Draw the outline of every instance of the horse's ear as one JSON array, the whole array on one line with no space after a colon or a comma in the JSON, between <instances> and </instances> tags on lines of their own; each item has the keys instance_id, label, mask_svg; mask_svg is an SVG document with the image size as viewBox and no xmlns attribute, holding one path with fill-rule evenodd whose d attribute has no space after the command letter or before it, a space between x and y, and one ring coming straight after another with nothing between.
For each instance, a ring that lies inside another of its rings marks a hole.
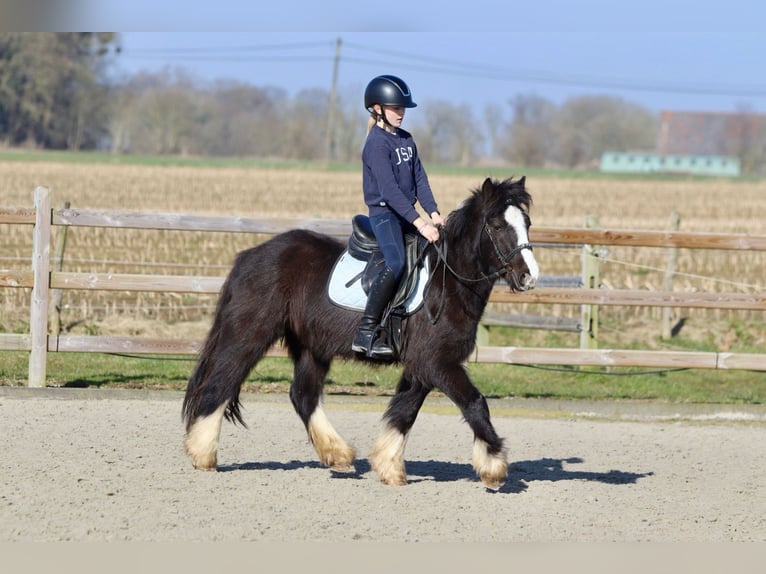
<instances>
[{"instance_id":1,"label":"horse's ear","mask_svg":"<svg viewBox=\"0 0 766 574\"><path fill-rule=\"evenodd\" d=\"M482 193L485 194L491 194L494 189L494 186L491 178L487 177L484 181L482 187Z\"/></svg>"},{"instance_id":2,"label":"horse's ear","mask_svg":"<svg viewBox=\"0 0 766 574\"><path fill-rule=\"evenodd\" d=\"M523 187L525 187L525 184L526 176L522 176L519 180L518 183Z\"/></svg>"}]
</instances>

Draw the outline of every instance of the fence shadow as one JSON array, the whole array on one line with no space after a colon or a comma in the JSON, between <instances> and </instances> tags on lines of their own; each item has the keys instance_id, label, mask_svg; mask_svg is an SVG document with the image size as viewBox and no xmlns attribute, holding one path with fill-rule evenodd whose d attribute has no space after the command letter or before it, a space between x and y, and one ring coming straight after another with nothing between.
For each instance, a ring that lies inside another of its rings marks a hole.
<instances>
[{"instance_id":1,"label":"fence shadow","mask_svg":"<svg viewBox=\"0 0 766 574\"><path fill-rule=\"evenodd\" d=\"M161 388L158 383L150 384L146 383L148 376L144 374L128 375L123 373L111 372L105 372L87 377L82 377L73 379L66 382L61 386L65 388L99 388L107 386L124 385L122 388L152 388ZM188 375L184 374L174 375L173 374L163 375L163 385L180 388L188 379Z\"/></svg>"}]
</instances>

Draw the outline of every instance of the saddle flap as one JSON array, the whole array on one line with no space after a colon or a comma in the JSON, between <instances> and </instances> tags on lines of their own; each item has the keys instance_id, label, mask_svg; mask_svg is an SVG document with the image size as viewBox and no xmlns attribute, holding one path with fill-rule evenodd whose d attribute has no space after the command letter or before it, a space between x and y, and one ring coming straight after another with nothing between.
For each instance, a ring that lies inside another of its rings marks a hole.
<instances>
[{"instance_id":1,"label":"saddle flap","mask_svg":"<svg viewBox=\"0 0 766 574\"><path fill-rule=\"evenodd\" d=\"M328 279L327 294L332 303L346 309L357 311L364 311L367 297L362 285L362 278L367 263L351 255L348 250L344 250L336 261ZM403 292L397 291L393 298L393 302L396 306L391 308L393 314L400 313L407 317L422 308L424 292L430 276L430 269L428 263L428 258L422 258L422 265L417 266L413 273L414 277L411 281L405 277L401 283L406 285ZM410 293L402 303L400 293Z\"/></svg>"},{"instance_id":2,"label":"saddle flap","mask_svg":"<svg viewBox=\"0 0 766 574\"><path fill-rule=\"evenodd\" d=\"M418 235L405 232L405 268L396 290L390 303L390 308L394 309L405 303L415 291L418 280L418 270L423 267L421 254L427 244L426 240ZM367 262L361 277L361 282L364 292L368 293L372 284L386 265L384 257L373 237L374 245L365 259ZM349 253L353 254L349 248Z\"/></svg>"},{"instance_id":3,"label":"saddle flap","mask_svg":"<svg viewBox=\"0 0 766 574\"><path fill-rule=\"evenodd\" d=\"M428 245L427 240L419 235L407 233L405 237L406 263L404 272L402 278L391 302L391 308L394 309L404 304L410 297L416 289L418 281L418 271L423 267L424 262L421 256L426 246Z\"/></svg>"},{"instance_id":4,"label":"saddle flap","mask_svg":"<svg viewBox=\"0 0 766 574\"><path fill-rule=\"evenodd\" d=\"M337 261L330 275L328 283L328 293L332 302L346 308L363 311L366 303L366 296L373 281L377 278L385 264L385 260L380 250L368 217L364 215L357 215L352 218L352 232L348 240L348 245ZM415 312L422 306L424 292L429 276L429 267L427 259L423 256L428 243L420 234L405 233L406 264L397 288L388 307L390 314L402 313L407 316Z\"/></svg>"},{"instance_id":5,"label":"saddle flap","mask_svg":"<svg viewBox=\"0 0 766 574\"><path fill-rule=\"evenodd\" d=\"M361 260L366 261L370 259L371 255L377 250L378 244L368 217L364 215L359 214L352 217L352 231L348 241L348 250L351 255Z\"/></svg>"}]
</instances>

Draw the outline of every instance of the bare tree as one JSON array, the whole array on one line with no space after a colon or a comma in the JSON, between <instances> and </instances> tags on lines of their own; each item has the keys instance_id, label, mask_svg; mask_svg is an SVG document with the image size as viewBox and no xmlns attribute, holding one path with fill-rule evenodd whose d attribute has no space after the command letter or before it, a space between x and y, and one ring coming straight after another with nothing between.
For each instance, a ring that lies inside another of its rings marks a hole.
<instances>
[{"instance_id":1,"label":"bare tree","mask_svg":"<svg viewBox=\"0 0 766 574\"><path fill-rule=\"evenodd\" d=\"M478 126L470 109L467 105L457 106L447 102L437 100L428 102L424 105L413 125L412 130L418 144L420 154L424 161L439 163L455 163L463 165L467 165L475 158L478 147L482 141Z\"/></svg>"},{"instance_id":2,"label":"bare tree","mask_svg":"<svg viewBox=\"0 0 766 574\"><path fill-rule=\"evenodd\" d=\"M328 97L326 92L318 89L300 91L290 106L288 115L285 119L284 131L285 139L284 157L306 159L320 159L326 156L326 122L318 121L326 117Z\"/></svg>"},{"instance_id":3,"label":"bare tree","mask_svg":"<svg viewBox=\"0 0 766 574\"><path fill-rule=\"evenodd\" d=\"M282 120L279 104L265 90L239 82L219 82L202 100L195 128L197 140L201 153L223 156L262 156L277 155L280 151L279 125Z\"/></svg>"},{"instance_id":4,"label":"bare tree","mask_svg":"<svg viewBox=\"0 0 766 574\"><path fill-rule=\"evenodd\" d=\"M730 127L726 135L724 152L739 158L742 173L757 173L766 167L766 116L754 113L749 105L740 104L736 113L729 123Z\"/></svg>"},{"instance_id":5,"label":"bare tree","mask_svg":"<svg viewBox=\"0 0 766 574\"><path fill-rule=\"evenodd\" d=\"M361 152L366 136L368 114L360 103L358 94L354 93L350 98L339 97L336 102L337 110L335 117L336 125L336 147L339 160L344 161L360 160Z\"/></svg>"},{"instance_id":6,"label":"bare tree","mask_svg":"<svg viewBox=\"0 0 766 574\"><path fill-rule=\"evenodd\" d=\"M553 128L558 144L557 162L567 167L584 166L597 159L606 151L651 150L655 148L659 124L659 118L654 114L639 106L611 96L587 96L569 100L564 103L556 116Z\"/></svg>"},{"instance_id":7,"label":"bare tree","mask_svg":"<svg viewBox=\"0 0 766 574\"><path fill-rule=\"evenodd\" d=\"M543 98L535 95L519 95L510 101L513 111L513 119L507 131L507 137L498 137L498 151L500 155L513 163L529 167L542 167L554 152L554 147L551 127L556 111L555 105Z\"/></svg>"},{"instance_id":8,"label":"bare tree","mask_svg":"<svg viewBox=\"0 0 766 574\"><path fill-rule=\"evenodd\" d=\"M483 115L485 130L485 140L488 144L488 149L490 156L500 157L500 149L503 147L502 140L507 130L507 126L504 117L503 108L498 104L490 104L484 106Z\"/></svg>"},{"instance_id":9,"label":"bare tree","mask_svg":"<svg viewBox=\"0 0 766 574\"><path fill-rule=\"evenodd\" d=\"M193 80L182 70L172 70L167 68L160 73L152 75L144 75L138 78L137 83L144 86L136 91L136 96L131 103L130 129L133 152L160 154L181 154L190 153L191 144L190 139L193 133L194 121L196 114L196 96Z\"/></svg>"},{"instance_id":10,"label":"bare tree","mask_svg":"<svg viewBox=\"0 0 766 574\"><path fill-rule=\"evenodd\" d=\"M366 117L358 92L337 98L333 126L326 125L329 98L325 89L308 89L289 99L284 89L222 80L206 85L183 69L166 69L158 73L137 73L122 82L106 83L104 69L118 49L119 36L111 33L0 33L0 144L73 149L107 147L118 153L184 154L322 159L326 157L328 128L336 133L334 158L349 161L358 160L366 134ZM425 162L469 165L488 147L494 156L524 166L562 165L568 167L590 166L605 151L654 149L659 119L641 107L613 97L593 96L571 99L559 107L539 96L526 94L510 99L511 121L505 121L502 107L487 105L480 126L471 107L444 101L423 102L404 127L414 133ZM730 141L745 170L753 172L766 163L766 128L744 112Z\"/></svg>"}]
</instances>

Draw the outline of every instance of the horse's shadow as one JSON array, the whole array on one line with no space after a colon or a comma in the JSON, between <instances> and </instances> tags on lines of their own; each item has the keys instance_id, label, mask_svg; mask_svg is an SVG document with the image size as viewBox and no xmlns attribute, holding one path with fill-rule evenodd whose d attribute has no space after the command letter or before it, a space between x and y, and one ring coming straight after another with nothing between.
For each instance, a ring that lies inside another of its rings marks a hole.
<instances>
[{"instance_id":1,"label":"horse's shadow","mask_svg":"<svg viewBox=\"0 0 766 574\"><path fill-rule=\"evenodd\" d=\"M565 464L581 464L585 461L579 457L569 457L564 459L548 458L512 462L509 466L508 481L496 492L505 493L520 493L526 491L529 483L535 481L544 481L581 480L616 485L634 484L641 478L652 476L653 472L640 473L612 470L605 472L598 472L582 470L570 470L564 467ZM450 462L428 460L430 461L406 461L406 468L409 484L427 481L446 482L465 480L472 481L478 479L472 465ZM257 462L239 463L219 466L217 470L223 472L250 470L274 470L325 469L323 465L317 461L294 461L287 462ZM367 459L356 459L354 470L346 473L332 471L333 478L350 479L360 479L372 470Z\"/></svg>"}]
</instances>

